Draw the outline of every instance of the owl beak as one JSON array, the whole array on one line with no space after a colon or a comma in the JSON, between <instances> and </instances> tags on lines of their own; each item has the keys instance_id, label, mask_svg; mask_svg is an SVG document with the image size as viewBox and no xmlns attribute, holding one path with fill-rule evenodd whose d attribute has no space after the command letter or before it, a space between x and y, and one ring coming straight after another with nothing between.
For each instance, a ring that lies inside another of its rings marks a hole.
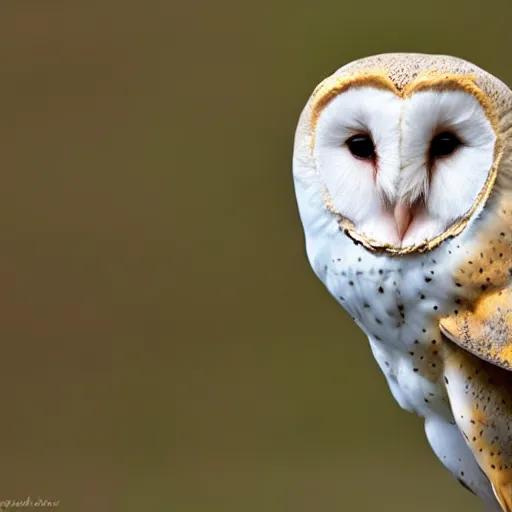
<instances>
[{"instance_id":1,"label":"owl beak","mask_svg":"<svg viewBox=\"0 0 512 512\"><path fill-rule=\"evenodd\" d=\"M397 227L399 238L402 241L410 225L412 219L412 215L411 208L407 203L398 203L394 210L394 215Z\"/></svg>"}]
</instances>

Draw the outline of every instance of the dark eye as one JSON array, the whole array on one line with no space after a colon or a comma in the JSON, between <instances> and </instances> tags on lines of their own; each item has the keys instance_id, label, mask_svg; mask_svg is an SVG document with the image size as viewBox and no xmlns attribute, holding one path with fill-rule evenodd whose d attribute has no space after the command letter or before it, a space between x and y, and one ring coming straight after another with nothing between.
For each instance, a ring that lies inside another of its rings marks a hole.
<instances>
[{"instance_id":1,"label":"dark eye","mask_svg":"<svg viewBox=\"0 0 512 512\"><path fill-rule=\"evenodd\" d=\"M356 157L363 159L373 159L375 156L375 147L373 142L370 136L366 134L362 134L360 135L356 135L348 139L346 143L351 153Z\"/></svg>"},{"instance_id":2,"label":"dark eye","mask_svg":"<svg viewBox=\"0 0 512 512\"><path fill-rule=\"evenodd\" d=\"M434 137L431 143L430 150L430 158L433 159L440 157L447 156L451 154L461 145L461 141L452 133L448 132L442 132Z\"/></svg>"}]
</instances>

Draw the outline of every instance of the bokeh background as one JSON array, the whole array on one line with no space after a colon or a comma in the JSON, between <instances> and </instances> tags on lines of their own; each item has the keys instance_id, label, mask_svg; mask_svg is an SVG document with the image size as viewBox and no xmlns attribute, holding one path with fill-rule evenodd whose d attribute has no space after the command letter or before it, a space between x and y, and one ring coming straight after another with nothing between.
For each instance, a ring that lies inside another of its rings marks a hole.
<instances>
[{"instance_id":1,"label":"bokeh background","mask_svg":"<svg viewBox=\"0 0 512 512\"><path fill-rule=\"evenodd\" d=\"M394 401L364 339L316 279L308 265L292 187L291 158L294 131L300 111L317 83L345 62L370 54L397 51L455 54L473 61L511 84L510 32L511 0L448 2L258 0L254 3L231 0L175 2L22 0L1 2L0 11L0 164L0 324L2 355L0 378L0 499L60 499L60 511L279 512L390 511L478 511L481 505L441 467L427 445L419 419L402 411Z\"/></svg>"}]
</instances>

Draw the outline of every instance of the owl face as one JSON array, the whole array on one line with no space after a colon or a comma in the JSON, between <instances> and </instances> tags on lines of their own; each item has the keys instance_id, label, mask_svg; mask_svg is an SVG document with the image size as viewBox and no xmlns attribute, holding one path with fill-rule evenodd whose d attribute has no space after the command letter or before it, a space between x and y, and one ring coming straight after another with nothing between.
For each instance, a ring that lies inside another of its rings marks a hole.
<instances>
[{"instance_id":1,"label":"owl face","mask_svg":"<svg viewBox=\"0 0 512 512\"><path fill-rule=\"evenodd\" d=\"M501 141L495 104L473 71L484 73L461 60L438 57L396 55L374 57L342 69L317 86L300 121L308 126L298 130L299 144L307 145L308 159L297 161L296 176L304 165L311 165L323 186L324 204L350 236L362 242L367 248L395 253L406 253L431 249L448 237L459 234L484 205L493 188L501 155ZM423 58L422 65L412 65L419 57ZM398 70L390 66L394 62L399 64Z\"/></svg>"}]
</instances>

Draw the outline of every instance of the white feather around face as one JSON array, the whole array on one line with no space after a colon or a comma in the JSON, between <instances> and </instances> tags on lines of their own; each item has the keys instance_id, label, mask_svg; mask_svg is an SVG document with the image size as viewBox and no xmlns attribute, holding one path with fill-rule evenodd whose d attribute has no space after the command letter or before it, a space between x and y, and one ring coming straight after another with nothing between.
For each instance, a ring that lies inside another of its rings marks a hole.
<instances>
[{"instance_id":1,"label":"white feather around face","mask_svg":"<svg viewBox=\"0 0 512 512\"><path fill-rule=\"evenodd\" d=\"M417 93L405 102L401 127L402 131L401 159L403 167L398 185L400 197L414 200L424 197L424 207L419 209L403 241L404 245L410 245L426 239L429 240L442 233L453 223L468 212L474 205L493 166L496 135L483 109L475 97L463 91L425 91ZM429 162L427 157L433 136L443 132L453 133L462 143L451 155Z\"/></svg>"},{"instance_id":2,"label":"white feather around face","mask_svg":"<svg viewBox=\"0 0 512 512\"><path fill-rule=\"evenodd\" d=\"M370 87L349 90L333 99L325 108L319 117L316 129L314 154L317 166L336 210L353 222L358 229L368 234L378 233L395 243L399 243L394 228L395 223L391 206L395 198L396 186L400 169L400 114L403 101L390 91L380 90ZM346 143L347 139L358 134L367 134L371 136L377 152L376 161L358 159L352 155Z\"/></svg>"},{"instance_id":3,"label":"white feather around face","mask_svg":"<svg viewBox=\"0 0 512 512\"><path fill-rule=\"evenodd\" d=\"M378 241L396 246L409 246L429 240L441 234L473 207L484 185L493 165L496 135L482 107L475 97L463 91L421 91L404 100L392 92L367 86L351 89L332 99L320 114L316 126L313 156L320 178L327 189L335 210L353 223L359 233ZM346 141L356 134L369 134L375 144L375 160L357 158L350 151ZM430 159L430 149L433 138L444 131L453 134L461 143L452 154ZM410 222L406 231L400 236L394 214L395 206L406 203L412 206Z\"/></svg>"}]
</instances>

